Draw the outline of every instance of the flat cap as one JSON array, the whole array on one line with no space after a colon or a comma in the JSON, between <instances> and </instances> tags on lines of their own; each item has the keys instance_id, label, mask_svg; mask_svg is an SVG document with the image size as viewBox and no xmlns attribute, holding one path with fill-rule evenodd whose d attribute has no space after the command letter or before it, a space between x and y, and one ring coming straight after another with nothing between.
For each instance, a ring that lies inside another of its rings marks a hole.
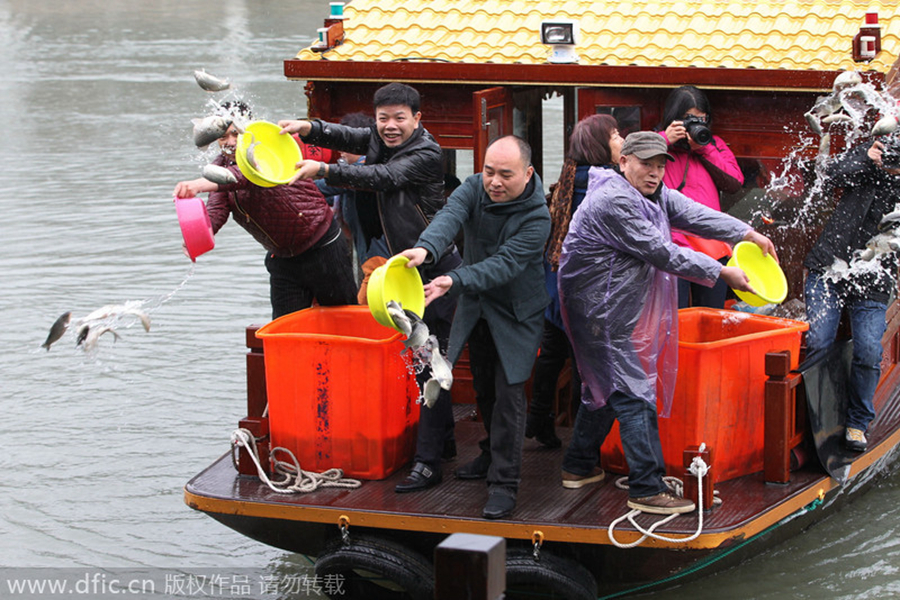
<instances>
[{"instance_id":1,"label":"flat cap","mask_svg":"<svg viewBox=\"0 0 900 600\"><path fill-rule=\"evenodd\" d=\"M664 155L668 161L674 161L674 157L667 152L667 145L665 139L659 133L648 131L637 131L629 134L626 138L621 151L621 155L633 155L641 159L648 159L660 155Z\"/></svg>"}]
</instances>

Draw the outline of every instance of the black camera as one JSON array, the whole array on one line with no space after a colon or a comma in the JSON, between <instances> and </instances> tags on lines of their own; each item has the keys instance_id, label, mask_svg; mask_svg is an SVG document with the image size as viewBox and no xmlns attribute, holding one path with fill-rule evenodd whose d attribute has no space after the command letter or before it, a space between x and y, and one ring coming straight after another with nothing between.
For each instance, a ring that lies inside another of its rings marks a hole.
<instances>
[{"instance_id":1,"label":"black camera","mask_svg":"<svg viewBox=\"0 0 900 600\"><path fill-rule=\"evenodd\" d=\"M889 169L900 169L900 135L895 133L888 136L884 136L881 141L884 147L882 153L882 167Z\"/></svg>"},{"instance_id":2,"label":"black camera","mask_svg":"<svg viewBox=\"0 0 900 600\"><path fill-rule=\"evenodd\" d=\"M683 125L692 140L697 144L703 146L708 145L712 140L712 133L706 124L706 119L692 115L686 115L683 121Z\"/></svg>"}]
</instances>

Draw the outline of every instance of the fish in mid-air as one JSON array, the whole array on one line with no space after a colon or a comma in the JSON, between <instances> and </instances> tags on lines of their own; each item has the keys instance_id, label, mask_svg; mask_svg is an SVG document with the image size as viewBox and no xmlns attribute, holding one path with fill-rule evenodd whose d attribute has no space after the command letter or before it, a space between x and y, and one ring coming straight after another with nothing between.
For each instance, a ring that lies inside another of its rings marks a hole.
<instances>
[{"instance_id":1,"label":"fish in mid-air","mask_svg":"<svg viewBox=\"0 0 900 600\"><path fill-rule=\"evenodd\" d=\"M404 309L412 325L411 332L407 335L407 339L404 343L404 348L407 349L411 348L415 349L420 347L425 344L430 334L428 326L425 323L417 314L409 310Z\"/></svg>"},{"instance_id":2,"label":"fish in mid-air","mask_svg":"<svg viewBox=\"0 0 900 600\"><path fill-rule=\"evenodd\" d=\"M140 309L126 304L118 304L116 305L106 305L90 313L84 317L78 320L79 326L88 325L92 323L113 318L117 318L123 315L131 315L137 317L140 321L145 331L149 332L151 324L150 318L148 314Z\"/></svg>"},{"instance_id":3,"label":"fish in mid-air","mask_svg":"<svg viewBox=\"0 0 900 600\"><path fill-rule=\"evenodd\" d=\"M898 129L898 118L892 115L887 116L882 118L876 122L871 133L874 136L884 135L892 133Z\"/></svg>"},{"instance_id":4,"label":"fish in mid-air","mask_svg":"<svg viewBox=\"0 0 900 600\"><path fill-rule=\"evenodd\" d=\"M819 120L818 116L811 111L807 111L804 115L814 134L820 136L823 134Z\"/></svg>"},{"instance_id":5,"label":"fish in mid-air","mask_svg":"<svg viewBox=\"0 0 900 600\"><path fill-rule=\"evenodd\" d=\"M221 166L213 164L207 164L202 169L201 173L204 178L214 183L221 185L236 183L238 178L229 170Z\"/></svg>"},{"instance_id":6,"label":"fish in mid-air","mask_svg":"<svg viewBox=\"0 0 900 600\"><path fill-rule=\"evenodd\" d=\"M108 332L112 332L116 340L121 338L115 330L116 322L119 318L128 315L137 317L145 331L149 332L151 325L150 316L139 308L125 304L111 304L97 309L77 321L76 346L81 346L84 350L89 350L95 347L100 336Z\"/></svg>"},{"instance_id":7,"label":"fish in mid-air","mask_svg":"<svg viewBox=\"0 0 900 600\"><path fill-rule=\"evenodd\" d=\"M194 77L200 87L206 91L211 92L217 92L226 90L231 87L231 83L226 79L222 79L205 72L205 70L194 70Z\"/></svg>"},{"instance_id":8,"label":"fish in mid-air","mask_svg":"<svg viewBox=\"0 0 900 600\"><path fill-rule=\"evenodd\" d=\"M60 339L66 331L71 319L71 311L68 311L59 316L51 327L45 342L41 346L49 351L51 345Z\"/></svg>"},{"instance_id":9,"label":"fish in mid-air","mask_svg":"<svg viewBox=\"0 0 900 600\"><path fill-rule=\"evenodd\" d=\"M201 119L192 119L193 129L193 141L198 148L205 148L213 142L219 139L225 134L232 122L232 119L217 115L211 115Z\"/></svg>"},{"instance_id":10,"label":"fish in mid-air","mask_svg":"<svg viewBox=\"0 0 900 600\"><path fill-rule=\"evenodd\" d=\"M450 390L453 382L452 365L442 354L436 336L430 335L423 346L430 352L430 364L433 379L437 380L441 388L448 391Z\"/></svg>"},{"instance_id":11,"label":"fish in mid-air","mask_svg":"<svg viewBox=\"0 0 900 600\"><path fill-rule=\"evenodd\" d=\"M855 71L844 71L836 77L833 83L833 92L839 92L845 89L862 83L862 79L859 73Z\"/></svg>"},{"instance_id":12,"label":"fish in mid-air","mask_svg":"<svg viewBox=\"0 0 900 600\"><path fill-rule=\"evenodd\" d=\"M430 378L425 383L422 394L422 400L426 407L431 408L437 400L442 389L440 384L435 378Z\"/></svg>"},{"instance_id":13,"label":"fish in mid-air","mask_svg":"<svg viewBox=\"0 0 900 600\"><path fill-rule=\"evenodd\" d=\"M822 118L821 122L826 124L839 123L846 123L853 122L853 118L850 116L844 113L837 112Z\"/></svg>"},{"instance_id":14,"label":"fish in mid-air","mask_svg":"<svg viewBox=\"0 0 900 600\"><path fill-rule=\"evenodd\" d=\"M114 341L118 341L120 337L113 327L109 326L96 326L92 328L85 324L79 333L76 345L81 346L85 351L89 351L95 348L100 337L107 332L112 333L114 337Z\"/></svg>"}]
</instances>

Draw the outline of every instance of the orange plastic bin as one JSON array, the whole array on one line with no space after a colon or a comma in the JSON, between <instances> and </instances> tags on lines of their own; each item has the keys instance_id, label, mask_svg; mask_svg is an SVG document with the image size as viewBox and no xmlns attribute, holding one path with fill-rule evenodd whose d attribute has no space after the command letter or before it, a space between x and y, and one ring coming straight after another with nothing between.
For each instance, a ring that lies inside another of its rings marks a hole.
<instances>
[{"instance_id":1,"label":"orange plastic bin","mask_svg":"<svg viewBox=\"0 0 900 600\"><path fill-rule=\"evenodd\" d=\"M808 323L735 311L704 308L690 308L679 311L679 335L678 374L670 418L659 418L659 428L667 474L683 476L683 450L689 446L704 443L713 450L713 483L764 470L764 411L765 353L790 350L792 369L798 366L802 332L808 329ZM610 471L624 473L628 472L616 424L601 449L601 463Z\"/></svg>"},{"instance_id":2,"label":"orange plastic bin","mask_svg":"<svg viewBox=\"0 0 900 600\"><path fill-rule=\"evenodd\" d=\"M330 468L341 468L347 476L365 479L382 479L408 462L413 456L419 409L416 403L418 392L414 376L403 357L402 333L378 324L365 306L313 307L280 317L259 329L256 335L263 340L268 400L271 447L283 447L292 451L304 470L320 472Z\"/></svg>"}]
</instances>

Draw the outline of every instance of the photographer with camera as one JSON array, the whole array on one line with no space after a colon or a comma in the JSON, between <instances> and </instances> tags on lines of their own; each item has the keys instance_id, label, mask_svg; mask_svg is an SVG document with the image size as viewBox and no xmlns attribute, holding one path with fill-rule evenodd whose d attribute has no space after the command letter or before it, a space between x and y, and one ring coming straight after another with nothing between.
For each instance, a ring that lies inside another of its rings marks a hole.
<instances>
[{"instance_id":1,"label":"photographer with camera","mask_svg":"<svg viewBox=\"0 0 900 600\"><path fill-rule=\"evenodd\" d=\"M883 217L894 210L900 198L900 163L890 137L882 141L861 144L833 158L826 164L825 172L829 185L844 191L815 244L804 260L806 269L805 296L809 326L807 337L807 362L813 362L826 353L836 339L842 313L845 308L849 316L853 343L853 353L846 401L844 446L851 451L862 452L867 449L866 429L875 415L873 398L879 379L883 351L882 340L886 327L886 308L897 287L898 260L895 252L879 252L861 268L852 268L837 278L829 270L838 259L847 263L882 229L891 226L891 222L882 223Z\"/></svg>"},{"instance_id":2,"label":"photographer with camera","mask_svg":"<svg viewBox=\"0 0 900 600\"><path fill-rule=\"evenodd\" d=\"M668 152L675 160L667 166L664 179L665 185L710 208L720 210L720 192L735 193L743 186L743 176L734 155L722 139L712 133L710 104L705 94L695 86L682 86L671 92L665 103L662 122L658 130L668 143ZM699 306L723 308L728 286L721 279L711 288L679 278L678 285L678 307ZM672 238L677 245L693 249L725 264L731 254L731 247L723 242L701 238L673 229Z\"/></svg>"}]
</instances>

